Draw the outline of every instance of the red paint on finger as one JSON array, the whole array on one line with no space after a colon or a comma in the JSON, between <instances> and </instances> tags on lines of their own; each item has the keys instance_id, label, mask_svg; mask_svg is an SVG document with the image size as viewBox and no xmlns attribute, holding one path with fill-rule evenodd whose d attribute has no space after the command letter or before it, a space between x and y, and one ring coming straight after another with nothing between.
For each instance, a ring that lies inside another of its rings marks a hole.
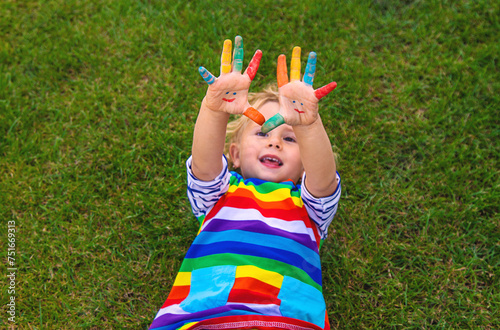
<instances>
[{"instance_id":1,"label":"red paint on finger","mask_svg":"<svg viewBox=\"0 0 500 330\"><path fill-rule=\"evenodd\" d=\"M332 82L314 91L314 93L316 97L318 100L322 98L328 94L332 91L337 87L337 83L336 82Z\"/></svg>"},{"instance_id":2,"label":"red paint on finger","mask_svg":"<svg viewBox=\"0 0 500 330\"><path fill-rule=\"evenodd\" d=\"M257 73L257 71L259 67L262 56L262 52L261 50L257 50L254 55L251 61L248 66L247 71L246 69L246 73L249 77L252 81L255 77Z\"/></svg>"},{"instance_id":3,"label":"red paint on finger","mask_svg":"<svg viewBox=\"0 0 500 330\"><path fill-rule=\"evenodd\" d=\"M236 98L230 99L222 98L223 101L229 102L229 103L234 101L235 99Z\"/></svg>"}]
</instances>

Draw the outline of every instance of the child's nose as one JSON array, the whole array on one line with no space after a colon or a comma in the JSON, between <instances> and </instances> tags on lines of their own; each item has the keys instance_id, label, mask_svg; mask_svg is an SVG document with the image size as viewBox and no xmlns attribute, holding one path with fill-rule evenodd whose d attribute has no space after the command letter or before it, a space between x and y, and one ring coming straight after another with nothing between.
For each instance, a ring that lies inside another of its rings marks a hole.
<instances>
[{"instance_id":1,"label":"child's nose","mask_svg":"<svg viewBox=\"0 0 500 330\"><path fill-rule=\"evenodd\" d=\"M271 137L268 142L268 147L276 147L277 149L281 149L281 144L279 139L274 137Z\"/></svg>"}]
</instances>

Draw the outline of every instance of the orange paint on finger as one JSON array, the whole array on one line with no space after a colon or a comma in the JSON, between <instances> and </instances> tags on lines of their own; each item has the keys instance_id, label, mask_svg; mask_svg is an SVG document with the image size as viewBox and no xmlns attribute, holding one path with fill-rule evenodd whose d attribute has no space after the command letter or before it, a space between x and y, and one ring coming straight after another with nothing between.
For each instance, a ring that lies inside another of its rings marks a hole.
<instances>
[{"instance_id":1,"label":"orange paint on finger","mask_svg":"<svg viewBox=\"0 0 500 330\"><path fill-rule=\"evenodd\" d=\"M261 126L263 125L265 121L265 117L258 111L254 108L252 107L250 107L246 109L243 114L244 115L256 123Z\"/></svg>"},{"instance_id":2,"label":"orange paint on finger","mask_svg":"<svg viewBox=\"0 0 500 330\"><path fill-rule=\"evenodd\" d=\"M277 72L277 80L278 88L288 83L288 79L286 61L286 56L282 54L278 57Z\"/></svg>"}]
</instances>

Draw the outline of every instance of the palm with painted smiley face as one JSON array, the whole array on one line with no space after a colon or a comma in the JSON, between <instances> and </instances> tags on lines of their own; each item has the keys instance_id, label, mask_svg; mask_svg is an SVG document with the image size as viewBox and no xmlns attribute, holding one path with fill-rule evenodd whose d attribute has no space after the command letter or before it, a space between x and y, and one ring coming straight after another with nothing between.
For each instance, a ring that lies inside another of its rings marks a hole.
<instances>
[{"instance_id":1,"label":"palm with painted smiley face","mask_svg":"<svg viewBox=\"0 0 500 330\"><path fill-rule=\"evenodd\" d=\"M230 103L236 100L236 97L234 97L238 94L236 92L230 93L232 92L226 92L226 98L223 97L222 100Z\"/></svg>"},{"instance_id":2,"label":"palm with painted smiley face","mask_svg":"<svg viewBox=\"0 0 500 330\"><path fill-rule=\"evenodd\" d=\"M243 66L243 41L241 37L236 36L232 61L231 60L231 49L232 45L231 40L225 40L221 57L221 74L217 78L202 66L198 69L203 78L209 85L207 93L204 100L206 106L213 111L219 111L234 114L244 114L256 122L260 125L264 124L265 119L258 111L251 107L248 101L248 91L252 81L256 75L262 56L262 52L257 50L244 73L241 73Z\"/></svg>"},{"instance_id":3,"label":"palm with painted smiley face","mask_svg":"<svg viewBox=\"0 0 500 330\"><path fill-rule=\"evenodd\" d=\"M278 57L277 72L277 80L279 92L280 108L279 113L268 119L262 127L262 132L266 133L284 123L292 126L301 125L309 125L316 121L318 117L318 103L321 98L325 96L336 88L337 84L332 82L318 89L314 90L312 86L315 72L316 62L316 53L310 52L302 82L300 79L300 73L301 69L300 58L301 51L300 47L294 47L290 67L290 82L288 78L286 60L285 54Z\"/></svg>"}]
</instances>

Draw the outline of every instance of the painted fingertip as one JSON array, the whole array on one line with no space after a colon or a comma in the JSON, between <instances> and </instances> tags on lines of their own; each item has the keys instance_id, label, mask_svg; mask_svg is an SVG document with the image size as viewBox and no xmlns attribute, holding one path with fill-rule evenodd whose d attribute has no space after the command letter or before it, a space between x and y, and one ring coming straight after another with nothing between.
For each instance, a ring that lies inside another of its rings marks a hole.
<instances>
[{"instance_id":1,"label":"painted fingertip","mask_svg":"<svg viewBox=\"0 0 500 330\"><path fill-rule=\"evenodd\" d=\"M243 47L243 38L239 35L238 34L235 38L235 47Z\"/></svg>"},{"instance_id":2,"label":"painted fingertip","mask_svg":"<svg viewBox=\"0 0 500 330\"><path fill-rule=\"evenodd\" d=\"M315 52L310 52L307 63L306 68L304 73L303 82L308 85L311 86L313 85L313 82L316 68L317 56Z\"/></svg>"},{"instance_id":3,"label":"painted fingertip","mask_svg":"<svg viewBox=\"0 0 500 330\"><path fill-rule=\"evenodd\" d=\"M300 80L301 62L300 63L301 48L297 46L293 48L292 57L290 67L290 81Z\"/></svg>"},{"instance_id":4,"label":"painted fingertip","mask_svg":"<svg viewBox=\"0 0 500 330\"><path fill-rule=\"evenodd\" d=\"M252 107L248 107L243 114L244 115L256 123L260 126L261 126L264 124L265 120L265 118L259 111Z\"/></svg>"},{"instance_id":5,"label":"painted fingertip","mask_svg":"<svg viewBox=\"0 0 500 330\"><path fill-rule=\"evenodd\" d=\"M247 68L246 73L252 81L255 77L257 73L262 57L262 52L261 50L257 50L252 58L252 59Z\"/></svg>"},{"instance_id":6,"label":"painted fingertip","mask_svg":"<svg viewBox=\"0 0 500 330\"><path fill-rule=\"evenodd\" d=\"M288 76L286 62L286 57L284 54L280 54L278 58L277 63L277 80L278 88L279 88L288 83Z\"/></svg>"},{"instance_id":7,"label":"painted fingertip","mask_svg":"<svg viewBox=\"0 0 500 330\"><path fill-rule=\"evenodd\" d=\"M235 39L233 59L233 71L241 72L243 67L243 57L244 55L243 40L241 36L236 36Z\"/></svg>"},{"instance_id":8,"label":"painted fingertip","mask_svg":"<svg viewBox=\"0 0 500 330\"><path fill-rule=\"evenodd\" d=\"M337 83L336 82L332 82L314 91L314 93L317 99L319 100L324 97L332 91L337 87Z\"/></svg>"},{"instance_id":9,"label":"painted fingertip","mask_svg":"<svg viewBox=\"0 0 500 330\"><path fill-rule=\"evenodd\" d=\"M223 51L227 52L229 51L230 53L232 45L232 41L229 39L225 39L224 42L223 47Z\"/></svg>"},{"instance_id":10,"label":"painted fingertip","mask_svg":"<svg viewBox=\"0 0 500 330\"><path fill-rule=\"evenodd\" d=\"M231 50L232 44L231 40L227 39L224 42L222 55L221 56L221 73L230 73L231 71Z\"/></svg>"},{"instance_id":11,"label":"painted fingertip","mask_svg":"<svg viewBox=\"0 0 500 330\"><path fill-rule=\"evenodd\" d=\"M262 125L261 130L263 133L267 133L277 127L285 123L285 120L283 116L279 113L277 113L269 119Z\"/></svg>"},{"instance_id":12,"label":"painted fingertip","mask_svg":"<svg viewBox=\"0 0 500 330\"><path fill-rule=\"evenodd\" d=\"M214 83L215 82L215 78L207 69L202 66L198 68L200 74L207 84L210 85Z\"/></svg>"}]
</instances>

